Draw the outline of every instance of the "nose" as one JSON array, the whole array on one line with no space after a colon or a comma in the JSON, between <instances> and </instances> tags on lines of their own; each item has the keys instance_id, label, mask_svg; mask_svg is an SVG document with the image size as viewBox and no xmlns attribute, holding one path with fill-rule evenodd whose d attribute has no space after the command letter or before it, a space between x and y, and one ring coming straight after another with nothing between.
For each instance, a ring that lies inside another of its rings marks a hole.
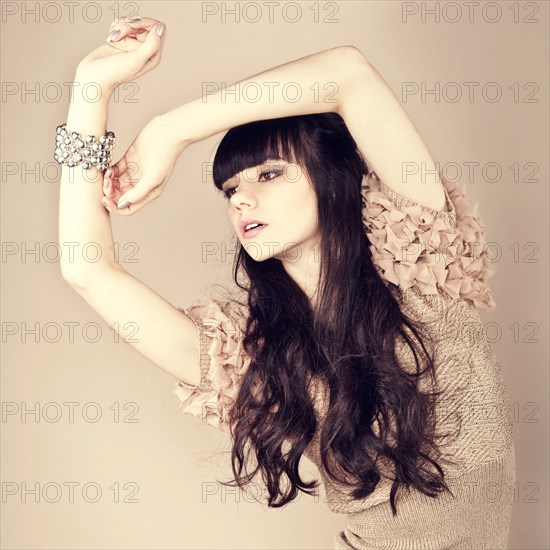
<instances>
[{"instance_id":1,"label":"nose","mask_svg":"<svg viewBox=\"0 0 550 550\"><path fill-rule=\"evenodd\" d=\"M242 206L246 206L251 207L255 205L256 201L253 193L248 190L244 187L238 186L230 198L230 203L238 209Z\"/></svg>"}]
</instances>

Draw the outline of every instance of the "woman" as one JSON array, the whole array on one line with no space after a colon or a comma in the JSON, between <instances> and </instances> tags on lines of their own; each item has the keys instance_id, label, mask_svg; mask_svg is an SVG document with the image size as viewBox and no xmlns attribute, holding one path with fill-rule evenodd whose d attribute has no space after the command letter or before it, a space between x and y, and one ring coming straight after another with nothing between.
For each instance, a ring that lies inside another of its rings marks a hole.
<instances>
[{"instance_id":1,"label":"woman","mask_svg":"<svg viewBox=\"0 0 550 550\"><path fill-rule=\"evenodd\" d=\"M104 93L99 103L72 102L55 157L63 163L60 202L60 241L99 242L104 253L98 263L64 262L62 275L107 323L131 318L140 328L140 341L131 344L144 356L174 377L182 409L233 435L232 461L236 482L243 488L260 471L268 492L268 506L279 507L291 502L302 491L312 495L319 483L302 480L298 471L302 454L318 466L331 511L348 514L345 529L334 536L334 548L506 548L515 478L515 457L507 395L499 363L486 339L477 310L495 307L485 279L492 273L483 247L484 231L475 204L441 174L413 125L380 75L354 46L337 47L281 65L237 83L242 86L292 85L302 91L301 97L265 94L257 102L237 101L223 89L158 116L146 125L120 160L111 167L107 115L108 96L120 83L135 79L158 65L166 35L164 25L150 18L114 23L106 43L84 58L77 68L76 81L98 83ZM213 182L227 201L227 213L239 241L233 277L246 299L198 300L186 309L176 308L125 271L113 256L110 214L132 215L161 194L178 158L189 144L228 129L216 152ZM73 131L102 153L85 171L83 158L64 157ZM303 91L329 81L337 90L326 103ZM257 462L252 472L248 467L250 458Z\"/></svg>"}]
</instances>

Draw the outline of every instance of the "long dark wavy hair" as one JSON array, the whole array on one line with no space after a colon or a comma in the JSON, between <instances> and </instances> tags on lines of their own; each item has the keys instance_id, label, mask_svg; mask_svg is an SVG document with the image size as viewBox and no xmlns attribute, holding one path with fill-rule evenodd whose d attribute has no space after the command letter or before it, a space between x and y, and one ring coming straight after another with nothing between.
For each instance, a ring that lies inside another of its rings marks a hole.
<instances>
[{"instance_id":1,"label":"long dark wavy hair","mask_svg":"<svg viewBox=\"0 0 550 550\"><path fill-rule=\"evenodd\" d=\"M320 451L323 468L333 480L352 488L352 499L362 499L373 492L382 475L378 461L393 465L387 477L393 480L390 497L393 516L397 515L396 497L399 487L414 487L431 498L448 488L442 468L431 455L439 452L435 427L434 401L440 392L424 392L418 384L423 375L435 383L434 361L425 344L422 323L405 316L389 287L383 282L373 263L362 215L361 182L369 170L341 116L336 113L322 113L250 122L230 129L223 137L216 152L213 168L214 185L221 191L222 183L246 168L255 167L272 158L297 163L305 172L316 193L320 234L320 283L315 311L305 293L288 274L277 257L257 262L237 240L233 275L236 285L246 293L249 312L242 346L251 360L229 415L232 438L231 463L235 480L225 485L237 484L242 490L260 470L268 495L268 507L281 507L295 499L299 491L312 495L319 482L305 482L299 475L299 461L313 438L318 422L307 386L313 378L329 389L328 409L320 430ZM399 337L414 353L415 371L405 369L398 361L394 348ZM253 471L248 473L247 464L252 454L257 462ZM245 281L238 280L244 271Z\"/></svg>"}]
</instances>

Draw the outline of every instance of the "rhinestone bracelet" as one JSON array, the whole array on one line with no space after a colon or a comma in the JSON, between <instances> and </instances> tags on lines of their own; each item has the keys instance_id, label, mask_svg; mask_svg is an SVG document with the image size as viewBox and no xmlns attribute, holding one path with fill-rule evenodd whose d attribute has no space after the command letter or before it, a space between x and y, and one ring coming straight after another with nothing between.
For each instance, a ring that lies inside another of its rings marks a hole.
<instances>
[{"instance_id":1,"label":"rhinestone bracelet","mask_svg":"<svg viewBox=\"0 0 550 550\"><path fill-rule=\"evenodd\" d=\"M111 166L111 150L115 144L115 135L111 130L97 139L92 135L88 135L83 139L79 133L68 131L65 123L57 127L56 132L56 147L54 157L57 162L70 167L74 167L81 163L83 168L87 170L94 166L100 171L105 171Z\"/></svg>"}]
</instances>

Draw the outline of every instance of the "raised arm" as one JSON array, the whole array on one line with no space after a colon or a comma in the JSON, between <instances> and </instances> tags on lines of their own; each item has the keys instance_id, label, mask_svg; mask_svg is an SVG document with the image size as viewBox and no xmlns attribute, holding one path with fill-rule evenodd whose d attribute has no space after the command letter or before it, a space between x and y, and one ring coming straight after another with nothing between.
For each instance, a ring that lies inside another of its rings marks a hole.
<instances>
[{"instance_id":1,"label":"raised arm","mask_svg":"<svg viewBox=\"0 0 550 550\"><path fill-rule=\"evenodd\" d=\"M175 137L181 142L192 142L203 139L235 126L253 121L326 112L340 112L350 90L358 80L366 77L368 69L367 61L353 46L341 46L313 54L275 67L247 78L225 88L206 83L202 86L205 93L201 97L164 114L173 130Z\"/></svg>"},{"instance_id":2,"label":"raised arm","mask_svg":"<svg viewBox=\"0 0 550 550\"><path fill-rule=\"evenodd\" d=\"M340 46L303 57L275 67L240 81L226 88L216 89L215 85L205 84L205 92L201 97L158 116L155 125L163 127L163 132L182 147L238 125L257 120L335 111L342 116L370 168L392 189L435 209L444 209L445 197L436 166L424 142L391 89L364 55L355 46ZM143 196L156 182L147 181L117 196L117 200L143 204Z\"/></svg>"},{"instance_id":3,"label":"raised arm","mask_svg":"<svg viewBox=\"0 0 550 550\"><path fill-rule=\"evenodd\" d=\"M62 166L60 184L59 215L59 244L72 243L73 256L63 255L60 268L63 277L123 341L130 344L150 361L170 374L187 383L196 384L200 379L199 356L199 340L196 326L190 318L129 273L116 261L109 212L101 205L103 174L94 165L87 171L79 164L74 167ZM103 136L108 128L108 104L114 81L122 82L135 79L157 65L161 56L154 57L162 47L162 39L155 35L156 21L151 20L143 27L147 30L140 38L115 47L105 44L93 52L78 65L75 80L81 85L94 82L102 91L101 101L90 103L73 97L66 122L69 131L78 133L82 136ZM109 80L109 74L113 74L113 81Z\"/></svg>"}]
</instances>

